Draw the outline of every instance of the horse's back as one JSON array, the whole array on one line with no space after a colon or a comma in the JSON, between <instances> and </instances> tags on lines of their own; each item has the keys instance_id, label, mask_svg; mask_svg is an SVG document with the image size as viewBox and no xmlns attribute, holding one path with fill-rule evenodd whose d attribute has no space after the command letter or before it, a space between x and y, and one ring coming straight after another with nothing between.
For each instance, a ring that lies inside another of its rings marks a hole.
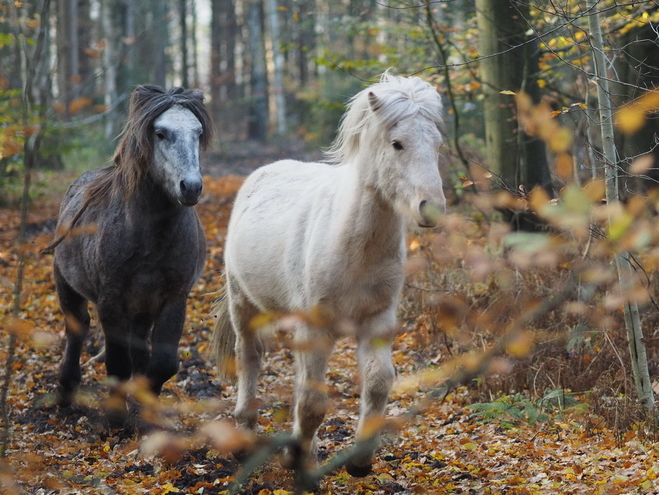
<instances>
[{"instance_id":1,"label":"horse's back","mask_svg":"<svg viewBox=\"0 0 659 495\"><path fill-rule=\"evenodd\" d=\"M283 160L259 168L248 177L237 195L230 221L225 251L226 273L240 282L242 289L251 294L254 302L263 309L281 309L303 304L299 297L303 290L307 252L317 229L326 226L336 194L337 169L329 164ZM265 293L276 294L278 302L266 301L266 297L257 295Z\"/></svg>"},{"instance_id":2,"label":"horse's back","mask_svg":"<svg viewBox=\"0 0 659 495\"><path fill-rule=\"evenodd\" d=\"M69 187L61 203L58 220L58 227L64 226L71 221L82 205L85 193L90 183L102 175L108 173L109 167L89 170L76 178Z\"/></svg>"}]
</instances>

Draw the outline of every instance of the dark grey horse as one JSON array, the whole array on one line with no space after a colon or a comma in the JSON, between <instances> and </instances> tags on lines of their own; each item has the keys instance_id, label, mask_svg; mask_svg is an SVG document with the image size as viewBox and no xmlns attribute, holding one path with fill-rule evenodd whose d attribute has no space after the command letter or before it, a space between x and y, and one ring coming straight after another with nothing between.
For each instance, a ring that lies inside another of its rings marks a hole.
<instances>
[{"instance_id":1,"label":"dark grey horse","mask_svg":"<svg viewBox=\"0 0 659 495\"><path fill-rule=\"evenodd\" d=\"M145 85L136 88L131 98L129 115L111 166L86 172L71 185L61 205L57 231L59 238L49 247L54 248L54 275L61 308L65 316L67 343L59 374L58 403L63 406L71 404L81 379L80 354L90 323L88 301L94 303L105 338L106 368L109 376L124 381L137 374L146 376L154 393L160 393L162 385L178 371L178 345L183 329L187 297L202 270L205 259L205 235L195 209L202 190L203 180L200 172L199 153L211 141L212 125L200 91L175 88L167 92L157 86ZM119 420L125 416L125 410L119 412Z\"/></svg>"}]
</instances>

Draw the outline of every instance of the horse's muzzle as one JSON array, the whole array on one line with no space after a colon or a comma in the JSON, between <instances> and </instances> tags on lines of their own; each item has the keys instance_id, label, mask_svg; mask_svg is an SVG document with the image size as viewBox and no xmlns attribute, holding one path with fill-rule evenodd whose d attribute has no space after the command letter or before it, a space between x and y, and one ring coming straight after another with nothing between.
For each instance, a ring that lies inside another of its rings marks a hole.
<instances>
[{"instance_id":1,"label":"horse's muzzle","mask_svg":"<svg viewBox=\"0 0 659 495\"><path fill-rule=\"evenodd\" d=\"M436 226L440 218L445 214L446 209L445 202L440 205L433 202L425 200L422 200L419 205L419 211L420 217L417 223L420 228L432 228Z\"/></svg>"},{"instance_id":2,"label":"horse's muzzle","mask_svg":"<svg viewBox=\"0 0 659 495\"><path fill-rule=\"evenodd\" d=\"M197 204L199 200L203 187L203 181L199 179L182 179L179 184L179 201L185 206L193 206Z\"/></svg>"}]
</instances>

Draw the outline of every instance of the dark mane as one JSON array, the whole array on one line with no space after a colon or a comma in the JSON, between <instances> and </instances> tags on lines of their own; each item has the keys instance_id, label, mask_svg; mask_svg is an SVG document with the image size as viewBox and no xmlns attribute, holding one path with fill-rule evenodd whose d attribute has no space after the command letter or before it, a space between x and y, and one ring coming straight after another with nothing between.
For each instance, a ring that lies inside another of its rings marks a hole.
<instances>
[{"instance_id":1,"label":"dark mane","mask_svg":"<svg viewBox=\"0 0 659 495\"><path fill-rule=\"evenodd\" d=\"M179 105L191 111L201 123L203 131L200 141L201 148L206 149L212 140L213 128L211 119L203 103L203 93L199 90L187 89L176 87L166 91L157 85L140 85L132 92L129 108L129 115L120 134L121 139L113 157L113 165L107 168L107 172L101 175L89 185L85 202L102 203L121 193L127 198L133 195L140 183L144 178L153 159L153 123L163 113L175 105Z\"/></svg>"}]
</instances>

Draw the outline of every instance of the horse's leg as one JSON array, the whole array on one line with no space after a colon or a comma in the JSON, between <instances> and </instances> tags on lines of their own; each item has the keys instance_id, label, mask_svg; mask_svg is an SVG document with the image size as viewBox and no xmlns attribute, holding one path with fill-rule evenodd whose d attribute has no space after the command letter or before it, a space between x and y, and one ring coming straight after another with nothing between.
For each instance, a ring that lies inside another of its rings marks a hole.
<instances>
[{"instance_id":1,"label":"horse's leg","mask_svg":"<svg viewBox=\"0 0 659 495\"><path fill-rule=\"evenodd\" d=\"M97 306L98 316L105 338L105 363L108 377L117 380L119 385L129 379L132 373L132 366L130 352L130 337L131 321L123 314L121 305L116 303L122 298L114 294L107 294L99 299ZM125 395L115 387L111 392L112 399L108 404L108 409L106 413L112 427L118 427L122 426L128 415L125 402Z\"/></svg>"},{"instance_id":2,"label":"horse's leg","mask_svg":"<svg viewBox=\"0 0 659 495\"><path fill-rule=\"evenodd\" d=\"M358 342L357 355L362 382L362 388L360 402L360 415L356 435L356 440L369 440L374 434L368 424L369 420L382 416L395 375L391 359L391 352L393 333L395 326L395 313L390 311L371 318L362 324L357 336ZM365 476L370 473L372 466L372 458L375 451L375 447L357 456L346 464L347 471L354 476Z\"/></svg>"},{"instance_id":3,"label":"horse's leg","mask_svg":"<svg viewBox=\"0 0 659 495\"><path fill-rule=\"evenodd\" d=\"M237 397L234 413L237 424L240 428L255 429L258 417L258 406L256 402L256 396L259 372L264 351L263 344L260 338L250 326L251 319L259 313L259 309L249 302L238 286L237 282L228 275L227 279L229 292L229 308L231 320L236 336L235 349L236 353Z\"/></svg>"},{"instance_id":4,"label":"horse's leg","mask_svg":"<svg viewBox=\"0 0 659 495\"><path fill-rule=\"evenodd\" d=\"M57 393L57 404L63 407L69 406L73 401L77 387L81 381L82 375L80 364L80 357L84 340L89 331L90 317L88 310L88 301L74 290L65 280L56 264L54 272L56 287L61 309L65 316L66 346L59 372L59 385Z\"/></svg>"},{"instance_id":5,"label":"horse's leg","mask_svg":"<svg viewBox=\"0 0 659 495\"><path fill-rule=\"evenodd\" d=\"M148 346L148 337L153 321L149 315L145 313L139 315L133 320L130 332L130 353L132 365L132 371L133 375L146 375L150 359L150 352Z\"/></svg>"},{"instance_id":6,"label":"horse's leg","mask_svg":"<svg viewBox=\"0 0 659 495\"><path fill-rule=\"evenodd\" d=\"M293 434L297 441L300 451L289 459L289 467L297 468L300 462L310 462L316 465L318 450L316 433L325 416L328 406L328 397L326 383L326 372L328 361L334 346L335 339L326 334L322 330L304 325L300 325L295 330L296 398L294 417Z\"/></svg>"},{"instance_id":7,"label":"horse's leg","mask_svg":"<svg viewBox=\"0 0 659 495\"><path fill-rule=\"evenodd\" d=\"M151 337L151 355L146 373L146 375L150 382L152 391L159 396L164 383L178 372L179 365L178 348L184 325L187 295L176 299L166 302L155 320Z\"/></svg>"}]
</instances>

